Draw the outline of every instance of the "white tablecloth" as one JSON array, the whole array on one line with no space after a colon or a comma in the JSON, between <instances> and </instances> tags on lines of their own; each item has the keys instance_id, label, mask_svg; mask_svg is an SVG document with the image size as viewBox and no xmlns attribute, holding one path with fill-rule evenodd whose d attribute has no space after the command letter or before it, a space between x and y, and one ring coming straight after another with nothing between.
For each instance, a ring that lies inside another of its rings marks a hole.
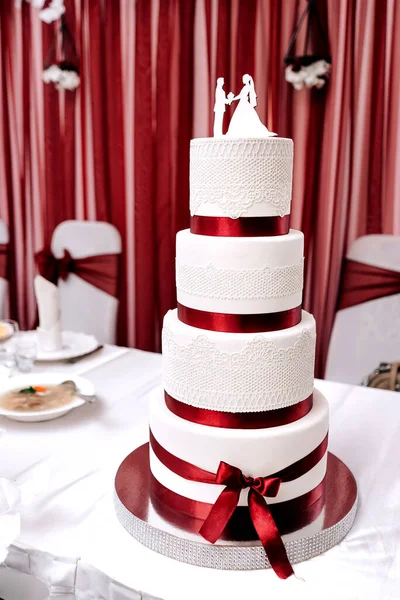
<instances>
[{"instance_id":1,"label":"white tablecloth","mask_svg":"<svg viewBox=\"0 0 400 600\"><path fill-rule=\"evenodd\" d=\"M117 467L126 455L147 437L147 401L149 392L161 383L161 356L123 348L107 347L102 353L74 365L64 365L60 368L68 375L76 372L89 378L95 385L100 397L98 404L84 406L58 420L35 424L19 423L0 418L0 427L8 431L0 447L0 477L11 478L31 488L32 498L22 509L21 535L8 556L6 569L0 569L0 598L7 590L5 579L14 574L13 569L34 575L46 584L51 598L87 600L132 600L158 597L164 600L202 600L262 598L299 599L381 600L400 599L400 394L319 381L315 384L327 396L330 406L330 449L351 468L359 484L360 504L354 528L341 544L323 555L295 566L297 579L281 581L270 571L226 572L199 568L176 562L144 548L129 536L116 519L113 508L113 481ZM37 600L14 594L11 600ZM45 366L59 372L60 365Z\"/></svg>"}]
</instances>

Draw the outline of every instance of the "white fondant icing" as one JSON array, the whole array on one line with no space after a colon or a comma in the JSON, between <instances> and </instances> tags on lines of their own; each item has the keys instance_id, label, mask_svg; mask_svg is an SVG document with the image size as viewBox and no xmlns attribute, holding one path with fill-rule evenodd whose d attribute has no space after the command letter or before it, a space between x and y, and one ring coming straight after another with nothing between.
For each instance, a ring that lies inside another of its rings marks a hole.
<instances>
[{"instance_id":1,"label":"white fondant icing","mask_svg":"<svg viewBox=\"0 0 400 600\"><path fill-rule=\"evenodd\" d=\"M164 486L182 496L207 503L214 504L224 487L223 485L213 485L190 481L177 475L164 466L150 448L150 463L152 472L155 478ZM278 495L274 498L269 498L269 503L275 503L293 499L311 490L322 481L326 471L327 453L325 455L317 465L307 473L294 481L282 483ZM243 506L247 505L248 490L244 489L241 493L238 505Z\"/></svg>"},{"instance_id":2,"label":"white fondant icing","mask_svg":"<svg viewBox=\"0 0 400 600\"><path fill-rule=\"evenodd\" d=\"M314 406L307 415L297 421L283 426L254 430L226 429L201 425L187 421L175 415L167 409L161 389L154 394L150 404L150 428L157 441L173 455L199 467L215 473L221 460L241 469L245 475L257 477L270 475L290 465L307 455L321 443L328 431L328 403L320 391L314 390ZM186 497L205 502L214 503L224 486L189 481L170 471L150 451L150 461L152 473L161 484L175 492ZM277 497L269 502L280 502L302 495L317 486L323 479L326 469L326 453L319 463L306 474L294 481L283 483ZM247 505L247 493L244 489L241 494L240 504Z\"/></svg>"},{"instance_id":3,"label":"white fondant icing","mask_svg":"<svg viewBox=\"0 0 400 600\"><path fill-rule=\"evenodd\" d=\"M188 230L177 233L177 249L176 274L178 302L189 307L211 312L220 312L234 314L252 314L284 311L300 305L302 300L303 276L303 233L292 229L288 235L272 237L237 238L195 235Z\"/></svg>"},{"instance_id":4,"label":"white fondant icing","mask_svg":"<svg viewBox=\"0 0 400 600\"><path fill-rule=\"evenodd\" d=\"M179 321L175 310L168 312L164 319L163 338L163 359L164 387L172 397L192 406L230 412L255 412L289 406L307 398L313 392L315 347L315 320L309 313L302 311L302 321L297 326L280 331L251 334L222 333L194 328Z\"/></svg>"},{"instance_id":5,"label":"white fondant icing","mask_svg":"<svg viewBox=\"0 0 400 600\"><path fill-rule=\"evenodd\" d=\"M290 213L292 186L293 152L293 142L290 138L268 137L260 139L250 138L243 139L223 138L201 138L190 141L190 210L192 215L237 217L248 216L283 216Z\"/></svg>"}]
</instances>

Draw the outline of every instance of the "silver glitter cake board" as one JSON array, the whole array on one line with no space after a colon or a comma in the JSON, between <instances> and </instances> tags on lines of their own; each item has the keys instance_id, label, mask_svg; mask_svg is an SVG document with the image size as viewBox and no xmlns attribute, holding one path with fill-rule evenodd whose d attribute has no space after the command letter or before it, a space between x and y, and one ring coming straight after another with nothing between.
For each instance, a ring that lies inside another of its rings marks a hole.
<instances>
[{"instance_id":1,"label":"silver glitter cake board","mask_svg":"<svg viewBox=\"0 0 400 600\"><path fill-rule=\"evenodd\" d=\"M187 531L162 518L155 510L150 497L149 443L146 443L135 450L123 461L118 470L115 481L115 506L117 518L130 535L150 549L176 560L198 566L224 570L250 570L271 568L265 552L258 540L238 541L232 538L221 540L213 545L205 541L199 534ZM293 564L307 560L328 550L343 540L353 525L357 508L357 488L355 480L349 468L333 454L328 453L324 508L320 514L312 523L283 537L290 562Z\"/></svg>"}]
</instances>

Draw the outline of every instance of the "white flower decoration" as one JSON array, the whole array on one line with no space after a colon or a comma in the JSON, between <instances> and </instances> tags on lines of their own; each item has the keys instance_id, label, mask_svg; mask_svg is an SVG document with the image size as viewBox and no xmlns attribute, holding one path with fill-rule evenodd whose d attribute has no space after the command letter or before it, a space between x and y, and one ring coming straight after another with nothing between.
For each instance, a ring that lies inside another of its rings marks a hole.
<instances>
[{"instance_id":1,"label":"white flower decoration","mask_svg":"<svg viewBox=\"0 0 400 600\"><path fill-rule=\"evenodd\" d=\"M40 11L39 16L41 20L47 23L53 22L59 19L65 12L64 0L53 0L48 7Z\"/></svg>"},{"instance_id":2,"label":"white flower decoration","mask_svg":"<svg viewBox=\"0 0 400 600\"><path fill-rule=\"evenodd\" d=\"M60 81L62 74L62 70L58 67L59 66L54 64L49 67L43 71L42 76L43 81L46 83L57 83Z\"/></svg>"},{"instance_id":3,"label":"white flower decoration","mask_svg":"<svg viewBox=\"0 0 400 600\"><path fill-rule=\"evenodd\" d=\"M78 72L74 69L73 65L67 65L60 63L60 66L53 64L43 71L42 78L45 83L54 83L57 90L75 90L80 84L80 78ZM67 67L71 66L71 68Z\"/></svg>"},{"instance_id":4,"label":"white flower decoration","mask_svg":"<svg viewBox=\"0 0 400 600\"><path fill-rule=\"evenodd\" d=\"M298 70L293 70L293 65L288 66L285 71L285 80L291 83L296 90L301 90L304 86L308 88L316 87L318 89L322 88L325 84L331 70L331 64L324 60L319 60L307 66L303 66Z\"/></svg>"},{"instance_id":5,"label":"white flower decoration","mask_svg":"<svg viewBox=\"0 0 400 600\"><path fill-rule=\"evenodd\" d=\"M76 89L80 84L80 77L76 71L63 70L59 82L56 86L57 89L61 89L72 90Z\"/></svg>"}]
</instances>

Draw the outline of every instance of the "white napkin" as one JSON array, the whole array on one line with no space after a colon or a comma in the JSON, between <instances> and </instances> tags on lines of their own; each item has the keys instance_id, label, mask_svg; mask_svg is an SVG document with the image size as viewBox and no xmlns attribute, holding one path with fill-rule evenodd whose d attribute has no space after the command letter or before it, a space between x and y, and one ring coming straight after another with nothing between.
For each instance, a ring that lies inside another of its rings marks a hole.
<instances>
[{"instance_id":1,"label":"white napkin","mask_svg":"<svg viewBox=\"0 0 400 600\"><path fill-rule=\"evenodd\" d=\"M39 337L39 344L42 350L47 351L54 351L59 350L62 346L60 312L59 292L58 287L41 276L37 275L34 281L35 293L37 301L39 314L39 325L38 329Z\"/></svg>"}]
</instances>

